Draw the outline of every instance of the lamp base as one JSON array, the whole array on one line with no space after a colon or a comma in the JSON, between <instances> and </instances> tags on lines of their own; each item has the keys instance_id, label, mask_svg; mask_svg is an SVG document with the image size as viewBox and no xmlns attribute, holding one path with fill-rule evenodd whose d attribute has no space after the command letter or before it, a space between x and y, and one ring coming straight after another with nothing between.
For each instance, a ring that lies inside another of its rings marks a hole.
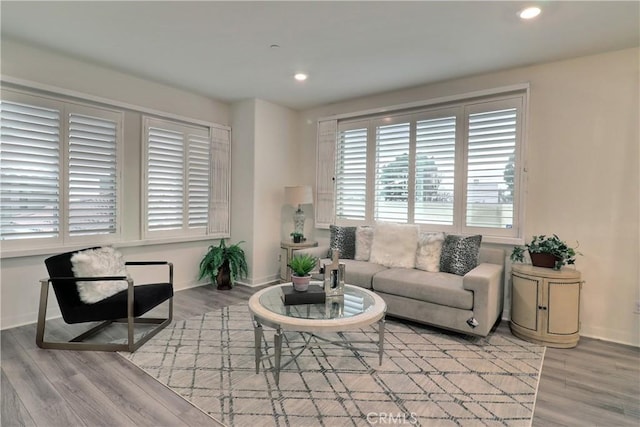
<instances>
[{"instance_id":1,"label":"lamp base","mask_svg":"<svg viewBox=\"0 0 640 427\"><path fill-rule=\"evenodd\" d=\"M302 209L298 205L298 209L294 212L293 218L294 224L294 231L295 233L299 233L304 236L304 229L305 215Z\"/></svg>"}]
</instances>

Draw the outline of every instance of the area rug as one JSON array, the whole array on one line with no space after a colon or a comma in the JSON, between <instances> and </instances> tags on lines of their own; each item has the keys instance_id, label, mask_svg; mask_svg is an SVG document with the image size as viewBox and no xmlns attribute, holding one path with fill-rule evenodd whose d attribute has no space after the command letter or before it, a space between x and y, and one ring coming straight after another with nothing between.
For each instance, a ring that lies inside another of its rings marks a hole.
<instances>
[{"instance_id":1,"label":"area rug","mask_svg":"<svg viewBox=\"0 0 640 427\"><path fill-rule=\"evenodd\" d=\"M330 345L308 349L281 372L279 387L275 383L272 370L273 357L261 361L260 374L255 372L253 327L246 304L234 305L183 321L176 321L134 353L120 354L221 423L235 427L275 426L279 427L401 425L430 426L491 425L530 426L545 348L521 340L500 328L484 340L390 319L386 321L384 358L381 366L376 354L353 351ZM344 340L377 339L377 330L373 327L337 335ZM300 333L287 333L284 340L292 347L301 342ZM272 354L273 332L266 328L263 345ZM287 353L283 346L283 363Z\"/></svg>"}]
</instances>

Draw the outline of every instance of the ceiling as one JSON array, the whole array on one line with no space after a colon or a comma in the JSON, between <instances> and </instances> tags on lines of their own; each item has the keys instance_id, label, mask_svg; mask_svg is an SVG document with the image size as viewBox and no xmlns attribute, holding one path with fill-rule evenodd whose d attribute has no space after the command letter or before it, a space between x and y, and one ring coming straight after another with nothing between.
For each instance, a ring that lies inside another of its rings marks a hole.
<instances>
[{"instance_id":1,"label":"ceiling","mask_svg":"<svg viewBox=\"0 0 640 427\"><path fill-rule=\"evenodd\" d=\"M536 2L486 1L340 2L211 1L115 2L1 1L1 37L42 47L151 80L198 93L226 102L258 97L297 110L361 96L503 69L638 46L640 38L640 2L588 1ZM532 2L542 6L542 14L533 21L522 21L516 16L519 10ZM307 82L294 81L293 75L300 71L310 74Z\"/></svg>"}]
</instances>

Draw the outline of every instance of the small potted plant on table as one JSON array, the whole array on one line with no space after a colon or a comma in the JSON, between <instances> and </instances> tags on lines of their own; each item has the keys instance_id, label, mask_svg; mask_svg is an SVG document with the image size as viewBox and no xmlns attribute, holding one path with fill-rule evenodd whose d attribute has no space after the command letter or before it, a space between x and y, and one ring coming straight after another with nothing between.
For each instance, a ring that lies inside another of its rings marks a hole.
<instances>
[{"instance_id":1,"label":"small potted plant on table","mask_svg":"<svg viewBox=\"0 0 640 427\"><path fill-rule=\"evenodd\" d=\"M297 291L303 292L307 290L311 279L310 272L316 267L318 259L308 254L299 254L292 257L290 261L289 266L293 272L291 277L294 288Z\"/></svg>"},{"instance_id":2,"label":"small potted plant on table","mask_svg":"<svg viewBox=\"0 0 640 427\"><path fill-rule=\"evenodd\" d=\"M515 246L511 254L510 259L515 262L524 262L525 249L528 250L532 265L541 267L552 268L558 271L564 264L571 265L575 263L575 255L582 255L574 250L575 248L570 247L555 234L549 237L544 235L533 236L531 241L523 246Z\"/></svg>"},{"instance_id":3,"label":"small potted plant on table","mask_svg":"<svg viewBox=\"0 0 640 427\"><path fill-rule=\"evenodd\" d=\"M205 277L209 278L212 284L216 282L218 290L226 290L231 289L236 277L245 277L248 273L248 267L243 249L239 246L242 242L228 246L226 246L224 239L221 239L218 246L211 245L201 261L199 267L199 280Z\"/></svg>"},{"instance_id":4,"label":"small potted plant on table","mask_svg":"<svg viewBox=\"0 0 640 427\"><path fill-rule=\"evenodd\" d=\"M291 236L294 243L300 243L304 241L304 237L302 233L298 232L294 232L290 233L290 237Z\"/></svg>"}]
</instances>

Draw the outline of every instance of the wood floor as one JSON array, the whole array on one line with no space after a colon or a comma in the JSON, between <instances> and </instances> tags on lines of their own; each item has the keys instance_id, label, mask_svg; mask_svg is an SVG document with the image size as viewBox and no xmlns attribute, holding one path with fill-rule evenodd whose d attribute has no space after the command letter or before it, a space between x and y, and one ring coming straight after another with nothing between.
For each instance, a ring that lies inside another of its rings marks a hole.
<instances>
[{"instance_id":1,"label":"wood floor","mask_svg":"<svg viewBox=\"0 0 640 427\"><path fill-rule=\"evenodd\" d=\"M100 352L80 352L38 349L35 344L35 324L1 331L1 426L220 426L216 422L116 354ZM544 361L532 426L640 426L640 349L591 339L583 338L575 349L547 349ZM246 300L257 290L238 285L230 291L218 291L210 287L201 287L178 292L175 297L175 319L179 320ZM67 327L60 321L54 321L52 330L55 334L64 335Z\"/></svg>"}]
</instances>

